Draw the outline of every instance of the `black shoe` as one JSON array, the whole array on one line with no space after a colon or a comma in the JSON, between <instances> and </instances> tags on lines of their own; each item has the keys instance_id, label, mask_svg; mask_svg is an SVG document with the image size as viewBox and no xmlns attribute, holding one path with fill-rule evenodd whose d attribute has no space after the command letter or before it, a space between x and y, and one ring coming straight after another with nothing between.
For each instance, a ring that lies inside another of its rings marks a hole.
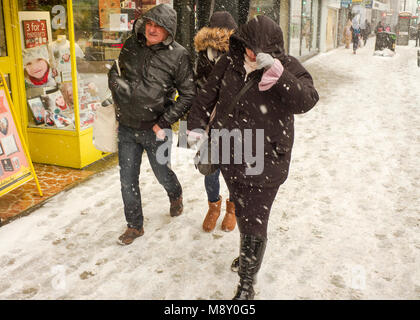
<instances>
[{"instance_id":1,"label":"black shoe","mask_svg":"<svg viewBox=\"0 0 420 320\"><path fill-rule=\"evenodd\" d=\"M240 245L239 268L238 273L240 277L240 282L233 300L253 300L255 294L253 286L256 282L257 274L261 266L266 246L267 238L260 238L253 235L243 234L241 233Z\"/></svg>"}]
</instances>

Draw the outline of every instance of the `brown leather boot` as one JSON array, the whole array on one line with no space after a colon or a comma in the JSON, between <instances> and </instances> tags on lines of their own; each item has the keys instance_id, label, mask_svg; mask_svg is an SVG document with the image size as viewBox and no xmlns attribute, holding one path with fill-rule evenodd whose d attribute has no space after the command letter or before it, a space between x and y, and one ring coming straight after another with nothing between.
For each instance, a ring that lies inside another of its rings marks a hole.
<instances>
[{"instance_id":1,"label":"brown leather boot","mask_svg":"<svg viewBox=\"0 0 420 320\"><path fill-rule=\"evenodd\" d=\"M175 217L181 215L183 211L183 198L181 195L178 199L174 200L170 200L170 215L171 217Z\"/></svg>"},{"instance_id":2,"label":"brown leather boot","mask_svg":"<svg viewBox=\"0 0 420 320\"><path fill-rule=\"evenodd\" d=\"M142 226L141 230L140 230L133 228L128 227L124 233L118 238L119 241L117 242L121 245L128 245L132 243L136 238L144 235L144 229Z\"/></svg>"},{"instance_id":3,"label":"brown leather boot","mask_svg":"<svg viewBox=\"0 0 420 320\"><path fill-rule=\"evenodd\" d=\"M229 232L234 230L236 225L235 208L235 204L227 199L226 202L226 213L222 223L221 228L224 231Z\"/></svg>"},{"instance_id":4,"label":"brown leather boot","mask_svg":"<svg viewBox=\"0 0 420 320\"><path fill-rule=\"evenodd\" d=\"M219 195L219 201L215 202L208 202L209 206L209 208L206 216L203 222L203 230L207 232L211 232L215 227L217 220L220 215L221 209L221 203L222 199Z\"/></svg>"}]
</instances>

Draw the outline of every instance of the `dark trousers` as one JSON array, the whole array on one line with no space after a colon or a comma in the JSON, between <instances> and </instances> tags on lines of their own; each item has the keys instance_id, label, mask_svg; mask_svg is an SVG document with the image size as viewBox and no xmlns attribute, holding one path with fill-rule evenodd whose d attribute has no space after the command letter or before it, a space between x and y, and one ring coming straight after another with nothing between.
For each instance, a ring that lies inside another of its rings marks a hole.
<instances>
[{"instance_id":1,"label":"dark trousers","mask_svg":"<svg viewBox=\"0 0 420 320\"><path fill-rule=\"evenodd\" d=\"M416 47L419 46L420 46L420 29L417 33L416 40Z\"/></svg>"},{"instance_id":2,"label":"dark trousers","mask_svg":"<svg viewBox=\"0 0 420 320\"><path fill-rule=\"evenodd\" d=\"M240 233L252 235L262 238L267 238L268 223L272 205L274 201L280 185L267 187L251 186L232 182L225 179L227 185L232 199L235 205L235 214L237 218L237 222Z\"/></svg>"},{"instance_id":3,"label":"dark trousers","mask_svg":"<svg viewBox=\"0 0 420 320\"><path fill-rule=\"evenodd\" d=\"M137 130L124 126L120 124L118 131L118 149L120 172L121 189L124 206L124 211L128 227L141 229L143 225L143 217L141 195L139 187L139 178L143 152L146 151L151 167L158 181L165 189L170 200L178 199L182 194L182 188L175 174L170 168L170 161L166 163L162 163L162 158L157 157L158 152L162 152L163 148L157 149L170 139L171 137L158 141L155 134L152 130ZM170 158L170 149L167 149L162 155Z\"/></svg>"},{"instance_id":4,"label":"dark trousers","mask_svg":"<svg viewBox=\"0 0 420 320\"><path fill-rule=\"evenodd\" d=\"M358 47L359 43L359 37L354 35L353 36L352 40L353 44L353 51L356 51Z\"/></svg>"}]
</instances>

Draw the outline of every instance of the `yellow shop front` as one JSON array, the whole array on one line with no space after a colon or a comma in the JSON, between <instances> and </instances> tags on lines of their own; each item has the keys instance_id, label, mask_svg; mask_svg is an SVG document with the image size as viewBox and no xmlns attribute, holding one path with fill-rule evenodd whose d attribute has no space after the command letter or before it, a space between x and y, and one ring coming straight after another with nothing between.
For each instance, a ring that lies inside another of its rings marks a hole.
<instances>
[{"instance_id":1,"label":"yellow shop front","mask_svg":"<svg viewBox=\"0 0 420 320\"><path fill-rule=\"evenodd\" d=\"M33 162L77 168L82 168L108 155L94 148L92 140L92 127L95 120L95 112L110 95L107 80L107 73L113 62L118 56L124 41L129 35L134 21L143 11L156 4L156 1L83 0L0 0L2 12L0 23L0 71L6 75L18 119Z\"/></svg>"}]
</instances>

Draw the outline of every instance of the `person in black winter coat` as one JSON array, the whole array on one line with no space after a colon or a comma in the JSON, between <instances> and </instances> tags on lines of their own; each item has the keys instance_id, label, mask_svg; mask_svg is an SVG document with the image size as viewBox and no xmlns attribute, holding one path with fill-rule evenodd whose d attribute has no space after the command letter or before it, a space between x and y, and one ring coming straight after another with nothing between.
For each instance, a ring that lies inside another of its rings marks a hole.
<instances>
[{"instance_id":1,"label":"person in black winter coat","mask_svg":"<svg viewBox=\"0 0 420 320\"><path fill-rule=\"evenodd\" d=\"M195 69L195 77L198 89L202 89L208 78L215 64L224 53L228 52L229 48L229 38L237 28L237 26L232 16L227 11L220 11L214 13L211 17L208 27L204 27L198 31L194 39L194 43L195 49L198 53ZM205 188L207 195L209 208L202 226L204 231L209 232L213 230L220 215L221 209L222 198L219 193L220 191L220 185L219 178L221 169L217 169L214 173L204 177ZM236 223L234 202L230 199L226 199L226 213L221 226L222 230L226 231L230 231L234 230Z\"/></svg>"},{"instance_id":2,"label":"person in black winter coat","mask_svg":"<svg viewBox=\"0 0 420 320\"><path fill-rule=\"evenodd\" d=\"M221 170L236 208L235 212L240 233L239 277L240 281L234 299L254 299L253 286L262 262L267 241L267 227L272 204L280 186L287 179L294 136L294 114L301 114L313 108L319 98L310 75L297 59L285 53L282 30L275 22L266 16L259 16L239 27L239 31L231 36L229 53L221 57L215 66L203 89L195 97L188 119L188 134L192 137L199 135L199 129L204 129L214 108L218 111L210 123L211 137L219 143L219 159L222 159ZM251 87L237 100L235 98L244 86ZM234 143L226 143L234 132ZM236 102L232 110L228 110L233 100ZM215 129L226 129L219 132Z\"/></svg>"},{"instance_id":3,"label":"person in black winter coat","mask_svg":"<svg viewBox=\"0 0 420 320\"><path fill-rule=\"evenodd\" d=\"M174 40L176 32L177 20L177 13L170 5L162 4L152 8L141 18L135 21L132 34L125 42L118 59L109 72L109 85L116 107L116 116L119 123L118 136L118 146L121 188L127 227L126 232L119 237L120 244L126 245L132 243L135 238L143 235L143 216L139 186L139 177L142 154L145 149L154 173L160 183L165 189L170 200L170 216L177 216L181 214L183 209L182 196L182 188L175 174L168 164L170 160L170 147L159 158L159 151L163 145L170 145L170 132L171 125L180 119L189 109L195 93L195 85L193 79L193 71L188 51ZM177 89L179 96L175 101L174 97Z\"/></svg>"},{"instance_id":4,"label":"person in black winter coat","mask_svg":"<svg viewBox=\"0 0 420 320\"><path fill-rule=\"evenodd\" d=\"M367 41L371 32L371 26L368 20L366 18L365 22L364 27L365 28L361 29L361 33L363 40L364 44L362 45L366 46Z\"/></svg>"}]
</instances>

